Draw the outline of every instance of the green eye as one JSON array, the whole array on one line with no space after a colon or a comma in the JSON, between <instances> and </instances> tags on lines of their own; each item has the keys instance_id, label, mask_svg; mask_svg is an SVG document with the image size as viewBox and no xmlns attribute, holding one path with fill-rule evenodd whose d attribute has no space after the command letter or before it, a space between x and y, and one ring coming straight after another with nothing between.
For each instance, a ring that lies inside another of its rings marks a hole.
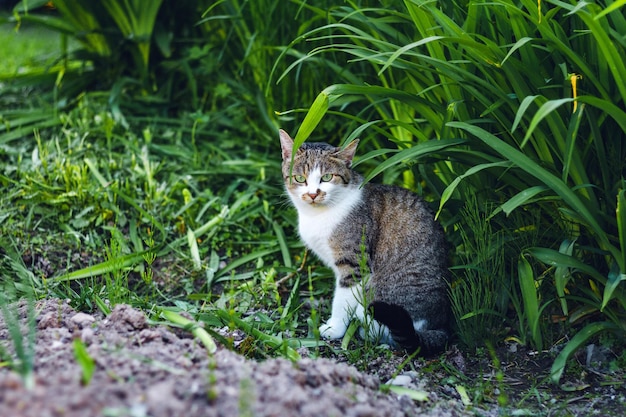
<instances>
[{"instance_id":1,"label":"green eye","mask_svg":"<svg viewBox=\"0 0 626 417\"><path fill-rule=\"evenodd\" d=\"M333 176L334 175L329 173L322 176L321 179L324 182L328 182L332 180Z\"/></svg>"},{"instance_id":2,"label":"green eye","mask_svg":"<svg viewBox=\"0 0 626 417\"><path fill-rule=\"evenodd\" d=\"M305 176L301 175L296 175L292 178L298 183L305 183L306 181L306 180Z\"/></svg>"}]
</instances>

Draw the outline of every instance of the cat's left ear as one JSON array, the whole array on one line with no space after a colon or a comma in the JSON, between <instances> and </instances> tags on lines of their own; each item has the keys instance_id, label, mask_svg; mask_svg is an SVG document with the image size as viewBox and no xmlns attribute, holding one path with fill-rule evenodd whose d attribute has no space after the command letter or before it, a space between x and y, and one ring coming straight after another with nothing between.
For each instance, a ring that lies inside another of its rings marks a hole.
<instances>
[{"instance_id":1,"label":"cat's left ear","mask_svg":"<svg viewBox=\"0 0 626 417\"><path fill-rule=\"evenodd\" d=\"M286 131L280 129L279 132L282 151L282 156L284 160L290 160L291 158L293 147L293 140Z\"/></svg>"},{"instance_id":2,"label":"cat's left ear","mask_svg":"<svg viewBox=\"0 0 626 417\"><path fill-rule=\"evenodd\" d=\"M342 149L337 152L337 156L346 161L349 168L351 166L353 158L355 154L359 141L359 139L355 139L349 143L346 147Z\"/></svg>"}]
</instances>

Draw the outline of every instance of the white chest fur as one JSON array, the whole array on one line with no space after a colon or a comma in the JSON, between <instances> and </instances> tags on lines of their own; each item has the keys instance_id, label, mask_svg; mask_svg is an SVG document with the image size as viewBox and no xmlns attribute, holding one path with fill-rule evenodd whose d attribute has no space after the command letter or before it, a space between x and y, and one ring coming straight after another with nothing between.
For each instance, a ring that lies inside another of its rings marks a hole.
<instances>
[{"instance_id":1,"label":"white chest fur","mask_svg":"<svg viewBox=\"0 0 626 417\"><path fill-rule=\"evenodd\" d=\"M298 206L299 222L299 233L302 239L307 246L316 253L319 258L328 266L335 269L335 261L333 252L329 245L329 239L333 234L338 225L348 216L353 209L355 205L359 203L362 197L360 189L356 188L345 192L341 199L334 204L316 207L311 206L307 207Z\"/></svg>"}]
</instances>

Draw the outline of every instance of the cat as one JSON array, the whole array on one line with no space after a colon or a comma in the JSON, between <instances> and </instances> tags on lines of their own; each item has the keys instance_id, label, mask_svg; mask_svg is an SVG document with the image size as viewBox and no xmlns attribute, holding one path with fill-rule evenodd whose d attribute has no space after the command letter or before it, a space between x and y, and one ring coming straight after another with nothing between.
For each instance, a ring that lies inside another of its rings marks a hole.
<instances>
[{"instance_id":1,"label":"cat","mask_svg":"<svg viewBox=\"0 0 626 417\"><path fill-rule=\"evenodd\" d=\"M342 149L325 143L305 143L293 154L293 139L283 130L279 130L282 153L282 172L287 193L298 214L298 228L301 239L334 272L336 279L330 318L318 329L323 338L338 339L343 337L353 316L362 322L371 317L369 331L372 335L381 337L381 341L413 352L419 349L419 355L431 356L445 349L449 337L448 328L450 313L447 277L447 245L442 227L436 222L432 211L418 195L400 187L376 184L363 184L363 176L350 168L358 143L358 138ZM363 257L368 267L362 268Z\"/></svg>"}]
</instances>

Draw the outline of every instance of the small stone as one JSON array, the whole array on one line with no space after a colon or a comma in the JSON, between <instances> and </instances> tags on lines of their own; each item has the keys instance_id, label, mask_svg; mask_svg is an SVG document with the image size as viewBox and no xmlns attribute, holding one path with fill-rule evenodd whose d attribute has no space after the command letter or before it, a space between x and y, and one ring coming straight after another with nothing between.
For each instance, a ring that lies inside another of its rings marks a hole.
<instances>
[{"instance_id":1,"label":"small stone","mask_svg":"<svg viewBox=\"0 0 626 417\"><path fill-rule=\"evenodd\" d=\"M412 381L412 380L411 376L403 374L399 375L394 378L390 379L387 383L389 385L403 386L405 387L409 386Z\"/></svg>"},{"instance_id":2,"label":"small stone","mask_svg":"<svg viewBox=\"0 0 626 417\"><path fill-rule=\"evenodd\" d=\"M70 321L81 329L89 326L95 322L95 318L91 315L81 312L78 313L71 317Z\"/></svg>"},{"instance_id":3,"label":"small stone","mask_svg":"<svg viewBox=\"0 0 626 417\"><path fill-rule=\"evenodd\" d=\"M170 380L157 383L148 388L146 395L146 401L152 414L157 410L170 415L180 415L184 408L185 407L183 403L175 394L176 383Z\"/></svg>"},{"instance_id":4,"label":"small stone","mask_svg":"<svg viewBox=\"0 0 626 417\"><path fill-rule=\"evenodd\" d=\"M81 339L86 345L91 344L94 338L95 333L93 329L89 327L85 328L83 328L81 332Z\"/></svg>"},{"instance_id":5,"label":"small stone","mask_svg":"<svg viewBox=\"0 0 626 417\"><path fill-rule=\"evenodd\" d=\"M60 318L58 312L48 312L38 318L37 328L40 330L51 328L57 328L61 327Z\"/></svg>"}]
</instances>

